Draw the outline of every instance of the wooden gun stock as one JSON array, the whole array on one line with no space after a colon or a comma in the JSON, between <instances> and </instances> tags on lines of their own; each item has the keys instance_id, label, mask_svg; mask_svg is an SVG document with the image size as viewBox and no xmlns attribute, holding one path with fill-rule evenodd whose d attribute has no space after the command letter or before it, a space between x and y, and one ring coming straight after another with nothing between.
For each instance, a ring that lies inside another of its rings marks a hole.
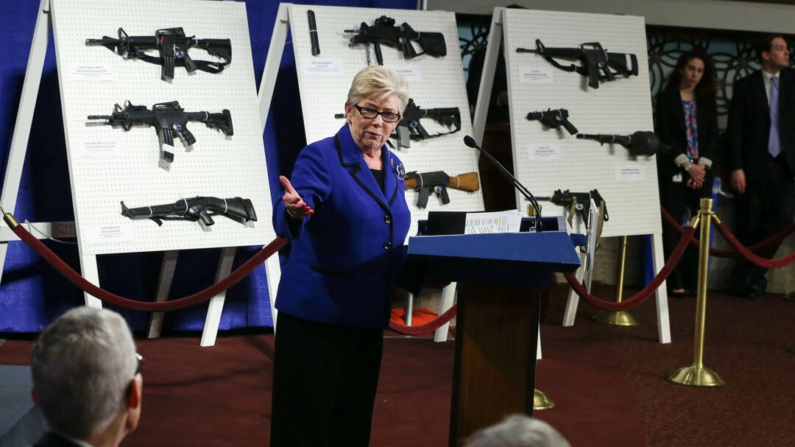
<instances>
[{"instance_id":1,"label":"wooden gun stock","mask_svg":"<svg viewBox=\"0 0 795 447\"><path fill-rule=\"evenodd\" d=\"M479 191L479 180L477 172L471 172L469 173L465 173L458 176L450 176L448 184L444 185L445 186L469 192ZM406 189L416 189L420 186L418 182L418 178L406 178L404 184Z\"/></svg>"}]
</instances>

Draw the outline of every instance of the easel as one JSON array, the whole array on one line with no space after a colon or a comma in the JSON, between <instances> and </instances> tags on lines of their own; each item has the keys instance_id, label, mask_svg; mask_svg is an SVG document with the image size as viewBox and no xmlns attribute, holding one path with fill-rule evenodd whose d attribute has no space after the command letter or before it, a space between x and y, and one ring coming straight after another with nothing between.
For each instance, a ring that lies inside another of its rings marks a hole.
<instances>
[{"instance_id":1,"label":"easel","mask_svg":"<svg viewBox=\"0 0 795 447\"><path fill-rule=\"evenodd\" d=\"M487 48L473 121L474 138L477 143L481 144L485 129L488 106L493 84L500 46L505 31L503 27L505 8L498 7L494 9ZM656 291L656 297L659 343L670 343L671 339L667 294L664 282ZM665 262L664 258L661 233L654 233L652 237L653 265L655 273L658 274ZM563 326L573 326L579 298L574 291L570 290L563 322ZM577 280L582 281L583 271L581 267L576 273ZM510 102L513 97L510 91L510 83L508 83L508 96ZM517 194L517 210L520 205L520 199ZM581 252L581 260L584 261L584 256ZM538 358L541 358L539 349Z\"/></svg>"},{"instance_id":2,"label":"easel","mask_svg":"<svg viewBox=\"0 0 795 447\"><path fill-rule=\"evenodd\" d=\"M9 160L0 203L7 210L13 213L16 204L26 152L48 44L48 33L51 27L50 16L50 0L41 0L38 14L16 122L9 156ZM210 299L200 346L213 346L215 342L225 299L225 291ZM176 266L178 251L165 251L156 294L156 302L164 302L167 298ZM76 232L74 222L34 223L41 231L57 237L74 237ZM82 276L95 285L99 283L96 255L80 255L80 260ZM280 273L277 257L273 256L265 264L272 309L275 296L275 289ZM231 270L236 248L228 247L222 249L218 268L216 274L216 281L228 276ZM4 265L9 241L18 239L4 228L0 233L0 275ZM149 339L159 337L163 318L163 312L152 313L148 335ZM86 306L102 308L102 301L84 293Z\"/></svg>"}]
</instances>

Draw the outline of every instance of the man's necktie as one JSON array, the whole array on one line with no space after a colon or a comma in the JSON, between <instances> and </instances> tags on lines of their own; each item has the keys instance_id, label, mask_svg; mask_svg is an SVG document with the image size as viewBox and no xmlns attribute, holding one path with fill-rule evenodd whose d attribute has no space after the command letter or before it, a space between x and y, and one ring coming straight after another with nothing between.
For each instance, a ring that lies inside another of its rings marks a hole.
<instances>
[{"instance_id":1,"label":"man's necktie","mask_svg":"<svg viewBox=\"0 0 795 447\"><path fill-rule=\"evenodd\" d=\"M778 77L771 77L770 94L770 98L769 102L770 108L770 117L771 123L769 136L768 151L775 158L780 152L780 146L778 122L778 98L779 94L778 81Z\"/></svg>"}]
</instances>

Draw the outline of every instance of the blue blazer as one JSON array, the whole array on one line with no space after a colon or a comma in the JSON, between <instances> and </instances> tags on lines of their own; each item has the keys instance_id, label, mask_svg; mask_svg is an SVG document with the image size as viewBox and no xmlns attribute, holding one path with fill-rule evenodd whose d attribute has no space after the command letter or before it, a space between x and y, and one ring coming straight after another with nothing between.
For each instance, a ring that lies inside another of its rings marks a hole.
<instances>
[{"instance_id":1,"label":"blue blazer","mask_svg":"<svg viewBox=\"0 0 795 447\"><path fill-rule=\"evenodd\" d=\"M306 146L298 156L290 181L303 200L315 213L299 221L287 216L283 201L278 200L273 213L275 233L292 241L292 249L283 268L277 295L276 308L290 315L318 322L367 328L383 328L388 324L390 291L404 264L402 246L411 222L411 215L405 200L403 178L406 171L399 159L384 146L382 152L384 179L384 189L380 188L354 141L346 123L335 136Z\"/></svg>"}]
</instances>

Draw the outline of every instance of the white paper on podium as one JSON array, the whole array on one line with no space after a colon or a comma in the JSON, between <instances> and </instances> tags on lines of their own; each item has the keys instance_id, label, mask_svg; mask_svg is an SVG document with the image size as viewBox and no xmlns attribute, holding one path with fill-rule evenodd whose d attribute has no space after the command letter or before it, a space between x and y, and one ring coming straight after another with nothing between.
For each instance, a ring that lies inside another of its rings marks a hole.
<instances>
[{"instance_id":1,"label":"white paper on podium","mask_svg":"<svg viewBox=\"0 0 795 447\"><path fill-rule=\"evenodd\" d=\"M522 216L516 209L511 211L489 212L467 213L465 217L465 234L482 234L519 232L521 223Z\"/></svg>"}]
</instances>

